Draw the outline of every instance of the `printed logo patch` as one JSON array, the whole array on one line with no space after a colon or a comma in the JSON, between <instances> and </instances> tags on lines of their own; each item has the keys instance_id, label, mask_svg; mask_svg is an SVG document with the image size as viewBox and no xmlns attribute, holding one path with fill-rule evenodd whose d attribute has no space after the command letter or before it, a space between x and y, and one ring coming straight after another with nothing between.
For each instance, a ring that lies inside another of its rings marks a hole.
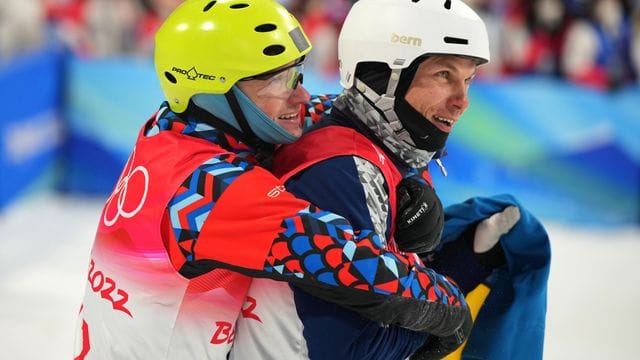
<instances>
[{"instance_id":1,"label":"printed logo patch","mask_svg":"<svg viewBox=\"0 0 640 360\"><path fill-rule=\"evenodd\" d=\"M198 72L195 66L187 70L179 68L174 66L171 71L174 72L184 75L190 80L194 80L201 79L214 81L217 77L214 75L206 74Z\"/></svg>"},{"instance_id":2,"label":"printed logo patch","mask_svg":"<svg viewBox=\"0 0 640 360\"><path fill-rule=\"evenodd\" d=\"M107 226L112 226L121 217L126 218L130 218L137 214L141 209L145 202L147 197L149 181L149 174L147 169L143 166L133 167L135 155L135 148L131 156L115 189L107 201L103 218L103 223Z\"/></svg>"}]
</instances>

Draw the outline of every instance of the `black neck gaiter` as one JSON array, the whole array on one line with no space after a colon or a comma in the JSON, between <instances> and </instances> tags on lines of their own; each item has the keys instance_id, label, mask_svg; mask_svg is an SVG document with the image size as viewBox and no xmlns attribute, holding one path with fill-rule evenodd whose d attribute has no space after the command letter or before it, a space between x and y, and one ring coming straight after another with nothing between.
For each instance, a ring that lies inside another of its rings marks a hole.
<instances>
[{"instance_id":1,"label":"black neck gaiter","mask_svg":"<svg viewBox=\"0 0 640 360\"><path fill-rule=\"evenodd\" d=\"M395 102L394 109L403 126L408 132L416 147L430 152L434 152L444 148L446 141L448 137L448 133L439 129L427 119L418 112L405 100L404 97L396 97Z\"/></svg>"}]
</instances>

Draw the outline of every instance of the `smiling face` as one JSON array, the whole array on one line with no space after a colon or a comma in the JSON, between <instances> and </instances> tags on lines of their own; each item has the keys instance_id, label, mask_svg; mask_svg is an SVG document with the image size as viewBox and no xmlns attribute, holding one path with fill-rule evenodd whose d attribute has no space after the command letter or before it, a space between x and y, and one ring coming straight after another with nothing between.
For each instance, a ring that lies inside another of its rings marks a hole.
<instances>
[{"instance_id":1,"label":"smiling face","mask_svg":"<svg viewBox=\"0 0 640 360\"><path fill-rule=\"evenodd\" d=\"M413 108L439 129L447 133L451 132L453 127L469 105L468 94L468 88L475 75L477 66L473 59L466 57L451 55L432 55L420 64L406 94L405 99Z\"/></svg>"},{"instance_id":2,"label":"smiling face","mask_svg":"<svg viewBox=\"0 0 640 360\"><path fill-rule=\"evenodd\" d=\"M301 85L301 79L302 69L298 66L291 64L286 66L280 71L274 71L272 76L265 79L260 79L256 78L249 80L238 81L237 85L243 93L253 101L264 113L281 127L294 136L298 137L302 134L303 114L302 110L303 104L310 100L310 96L306 89Z\"/></svg>"}]
</instances>

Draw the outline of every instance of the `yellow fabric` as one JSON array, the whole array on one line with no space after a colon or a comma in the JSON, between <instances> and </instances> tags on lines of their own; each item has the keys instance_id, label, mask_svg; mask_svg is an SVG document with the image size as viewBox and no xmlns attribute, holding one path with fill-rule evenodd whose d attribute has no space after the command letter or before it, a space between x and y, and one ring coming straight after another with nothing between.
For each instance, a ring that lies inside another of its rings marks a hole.
<instances>
[{"instance_id":1,"label":"yellow fabric","mask_svg":"<svg viewBox=\"0 0 640 360\"><path fill-rule=\"evenodd\" d=\"M466 300L470 308L473 320L475 321L480 310L491 290L489 287L484 284L480 284L472 291L466 296ZM442 360L460 360L462 356L462 353L466 344L466 341L463 345L454 352L450 354Z\"/></svg>"},{"instance_id":2,"label":"yellow fabric","mask_svg":"<svg viewBox=\"0 0 640 360\"><path fill-rule=\"evenodd\" d=\"M156 71L162 89L173 111L182 112L186 109L189 99L194 95L200 93L225 94L240 79L260 74L283 66L306 55L312 48L307 36L296 19L278 2L271 0L255 0L240 2L236 0L189 0L184 2L171 13L156 33L154 55Z\"/></svg>"}]
</instances>

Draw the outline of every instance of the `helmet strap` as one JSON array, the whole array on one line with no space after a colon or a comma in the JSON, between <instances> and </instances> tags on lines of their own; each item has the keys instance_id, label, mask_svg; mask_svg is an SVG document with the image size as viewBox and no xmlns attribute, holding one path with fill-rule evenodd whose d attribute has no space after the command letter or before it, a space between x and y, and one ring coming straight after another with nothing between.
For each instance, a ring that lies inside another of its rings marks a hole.
<instances>
[{"instance_id":1,"label":"helmet strap","mask_svg":"<svg viewBox=\"0 0 640 360\"><path fill-rule=\"evenodd\" d=\"M272 163L272 158L274 149L274 145L261 140L253 131L250 126L234 92L233 91L229 91L224 94L237 121L242 130L242 136L238 138L243 141L256 150L256 157L258 164L270 170Z\"/></svg>"},{"instance_id":2,"label":"helmet strap","mask_svg":"<svg viewBox=\"0 0 640 360\"><path fill-rule=\"evenodd\" d=\"M236 120L241 128L243 134L242 139L246 141L250 145L252 145L250 141L253 139L258 139L257 137L251 128L239 104L238 100L233 91L229 91L224 94L234 115Z\"/></svg>"},{"instance_id":3,"label":"helmet strap","mask_svg":"<svg viewBox=\"0 0 640 360\"><path fill-rule=\"evenodd\" d=\"M393 130L399 138L409 144L413 145L410 135L402 124L396 113L394 108L395 102L395 92L398 85L402 69L392 69L387 83L387 87L384 94L380 95L365 83L356 77L355 82L356 87L364 97L368 99L375 107L381 111Z\"/></svg>"}]
</instances>

